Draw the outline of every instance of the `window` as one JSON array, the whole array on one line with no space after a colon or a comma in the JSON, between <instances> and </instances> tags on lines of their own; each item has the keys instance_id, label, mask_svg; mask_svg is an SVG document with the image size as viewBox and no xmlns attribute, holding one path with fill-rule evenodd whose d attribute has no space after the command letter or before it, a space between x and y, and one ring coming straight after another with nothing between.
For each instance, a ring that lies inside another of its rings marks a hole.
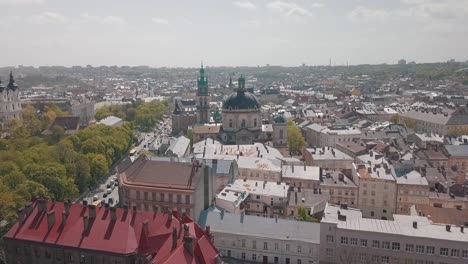
<instances>
[{"instance_id":1,"label":"window","mask_svg":"<svg viewBox=\"0 0 468 264\"><path fill-rule=\"evenodd\" d=\"M451 249L451 257L459 257L460 253L461 252L457 249Z\"/></svg>"},{"instance_id":2,"label":"window","mask_svg":"<svg viewBox=\"0 0 468 264\"><path fill-rule=\"evenodd\" d=\"M412 244L406 244L406 246L405 250L408 252L414 252L414 245Z\"/></svg>"},{"instance_id":3,"label":"window","mask_svg":"<svg viewBox=\"0 0 468 264\"><path fill-rule=\"evenodd\" d=\"M147 200L148 200L148 193L146 192L144 192L144 199Z\"/></svg>"},{"instance_id":4,"label":"window","mask_svg":"<svg viewBox=\"0 0 468 264\"><path fill-rule=\"evenodd\" d=\"M246 255L243 251L241 254L241 257L244 261L246 259Z\"/></svg>"},{"instance_id":5,"label":"window","mask_svg":"<svg viewBox=\"0 0 468 264\"><path fill-rule=\"evenodd\" d=\"M282 139L284 138L284 133L282 129L279 131L279 138Z\"/></svg>"},{"instance_id":6,"label":"window","mask_svg":"<svg viewBox=\"0 0 468 264\"><path fill-rule=\"evenodd\" d=\"M400 243L396 242L392 242L392 250L399 251L400 249Z\"/></svg>"},{"instance_id":7,"label":"window","mask_svg":"<svg viewBox=\"0 0 468 264\"><path fill-rule=\"evenodd\" d=\"M360 246L363 247L367 247L367 240L365 239L361 239L360 242Z\"/></svg>"},{"instance_id":8,"label":"window","mask_svg":"<svg viewBox=\"0 0 468 264\"><path fill-rule=\"evenodd\" d=\"M255 249L256 249L256 242L254 239L252 242L252 248Z\"/></svg>"},{"instance_id":9,"label":"window","mask_svg":"<svg viewBox=\"0 0 468 264\"><path fill-rule=\"evenodd\" d=\"M360 261L364 262L365 261L367 260L366 254L364 253L360 253L359 256Z\"/></svg>"},{"instance_id":10,"label":"window","mask_svg":"<svg viewBox=\"0 0 468 264\"><path fill-rule=\"evenodd\" d=\"M290 249L290 245L288 244L286 244L286 251L289 251Z\"/></svg>"},{"instance_id":11,"label":"window","mask_svg":"<svg viewBox=\"0 0 468 264\"><path fill-rule=\"evenodd\" d=\"M242 239L241 241L241 245L244 249L245 247L245 243L246 245L245 240L246 239Z\"/></svg>"},{"instance_id":12,"label":"window","mask_svg":"<svg viewBox=\"0 0 468 264\"><path fill-rule=\"evenodd\" d=\"M233 125L232 120L233 119L229 119L229 126L231 129Z\"/></svg>"},{"instance_id":13,"label":"window","mask_svg":"<svg viewBox=\"0 0 468 264\"><path fill-rule=\"evenodd\" d=\"M297 264L302 264L302 260L300 259L298 259L297 262Z\"/></svg>"},{"instance_id":14,"label":"window","mask_svg":"<svg viewBox=\"0 0 468 264\"><path fill-rule=\"evenodd\" d=\"M254 260L254 262L257 258L256 254L252 254L252 260Z\"/></svg>"},{"instance_id":15,"label":"window","mask_svg":"<svg viewBox=\"0 0 468 264\"><path fill-rule=\"evenodd\" d=\"M375 191L371 191L371 196L375 196Z\"/></svg>"},{"instance_id":16,"label":"window","mask_svg":"<svg viewBox=\"0 0 468 264\"><path fill-rule=\"evenodd\" d=\"M185 202L186 204L190 204L190 195L186 195L185 198Z\"/></svg>"},{"instance_id":17,"label":"window","mask_svg":"<svg viewBox=\"0 0 468 264\"><path fill-rule=\"evenodd\" d=\"M385 249L390 249L390 242L386 241L383 241L382 244L382 248Z\"/></svg>"},{"instance_id":18,"label":"window","mask_svg":"<svg viewBox=\"0 0 468 264\"><path fill-rule=\"evenodd\" d=\"M431 255L435 254L435 247L431 246L427 246L426 249L426 253Z\"/></svg>"},{"instance_id":19,"label":"window","mask_svg":"<svg viewBox=\"0 0 468 264\"><path fill-rule=\"evenodd\" d=\"M379 263L379 255L373 255L372 258L372 262L375 263Z\"/></svg>"},{"instance_id":20,"label":"window","mask_svg":"<svg viewBox=\"0 0 468 264\"><path fill-rule=\"evenodd\" d=\"M244 118L241 122L241 126L243 129L246 125L246 122Z\"/></svg>"},{"instance_id":21,"label":"window","mask_svg":"<svg viewBox=\"0 0 468 264\"><path fill-rule=\"evenodd\" d=\"M160 193L160 201L163 202L165 201L165 197L164 193Z\"/></svg>"},{"instance_id":22,"label":"window","mask_svg":"<svg viewBox=\"0 0 468 264\"><path fill-rule=\"evenodd\" d=\"M467 259L468 259L468 250L463 250L462 253L462 258Z\"/></svg>"},{"instance_id":23,"label":"window","mask_svg":"<svg viewBox=\"0 0 468 264\"><path fill-rule=\"evenodd\" d=\"M264 250L268 250L268 243L266 242L264 242L264 248L263 246Z\"/></svg>"},{"instance_id":24,"label":"window","mask_svg":"<svg viewBox=\"0 0 468 264\"><path fill-rule=\"evenodd\" d=\"M156 193L152 193L152 200L154 200L155 202L156 198Z\"/></svg>"},{"instance_id":25,"label":"window","mask_svg":"<svg viewBox=\"0 0 468 264\"><path fill-rule=\"evenodd\" d=\"M297 247L297 252L300 253L301 253L302 249L302 247L300 246Z\"/></svg>"},{"instance_id":26,"label":"window","mask_svg":"<svg viewBox=\"0 0 468 264\"><path fill-rule=\"evenodd\" d=\"M172 203L173 201L173 194L171 193L168 194L168 199L169 201L168 202Z\"/></svg>"},{"instance_id":27,"label":"window","mask_svg":"<svg viewBox=\"0 0 468 264\"><path fill-rule=\"evenodd\" d=\"M348 237L341 237L341 244L348 244Z\"/></svg>"},{"instance_id":28,"label":"window","mask_svg":"<svg viewBox=\"0 0 468 264\"><path fill-rule=\"evenodd\" d=\"M286 258L285 261L286 264L290 264L290 259L288 258Z\"/></svg>"},{"instance_id":29,"label":"window","mask_svg":"<svg viewBox=\"0 0 468 264\"><path fill-rule=\"evenodd\" d=\"M422 245L416 245L416 253L422 253L420 254L424 253L424 246Z\"/></svg>"},{"instance_id":30,"label":"window","mask_svg":"<svg viewBox=\"0 0 468 264\"><path fill-rule=\"evenodd\" d=\"M38 249L36 248L35 247L34 252L35 257L39 258L40 257L40 253Z\"/></svg>"},{"instance_id":31,"label":"window","mask_svg":"<svg viewBox=\"0 0 468 264\"><path fill-rule=\"evenodd\" d=\"M46 250L45 253L46 260L47 259L51 259L52 255L50 251Z\"/></svg>"},{"instance_id":32,"label":"window","mask_svg":"<svg viewBox=\"0 0 468 264\"><path fill-rule=\"evenodd\" d=\"M182 202L182 196L179 194L177 194L177 203L181 204Z\"/></svg>"},{"instance_id":33,"label":"window","mask_svg":"<svg viewBox=\"0 0 468 264\"><path fill-rule=\"evenodd\" d=\"M334 236L330 235L327 235L326 238L328 243L333 243L334 241Z\"/></svg>"},{"instance_id":34,"label":"window","mask_svg":"<svg viewBox=\"0 0 468 264\"><path fill-rule=\"evenodd\" d=\"M227 256L230 257L231 257L231 250L227 250Z\"/></svg>"},{"instance_id":35,"label":"window","mask_svg":"<svg viewBox=\"0 0 468 264\"><path fill-rule=\"evenodd\" d=\"M327 257L333 257L333 249L331 248L326 248L326 253Z\"/></svg>"},{"instance_id":36,"label":"window","mask_svg":"<svg viewBox=\"0 0 468 264\"><path fill-rule=\"evenodd\" d=\"M376 240L373 240L372 247L375 248L380 248L380 241Z\"/></svg>"},{"instance_id":37,"label":"window","mask_svg":"<svg viewBox=\"0 0 468 264\"><path fill-rule=\"evenodd\" d=\"M443 256L448 256L448 248L440 248L440 255Z\"/></svg>"},{"instance_id":38,"label":"window","mask_svg":"<svg viewBox=\"0 0 468 264\"><path fill-rule=\"evenodd\" d=\"M358 242L358 239L356 238L351 238L350 241L350 245L355 246L357 246Z\"/></svg>"},{"instance_id":39,"label":"window","mask_svg":"<svg viewBox=\"0 0 468 264\"><path fill-rule=\"evenodd\" d=\"M136 198L139 199L140 199L140 191L136 191Z\"/></svg>"},{"instance_id":40,"label":"window","mask_svg":"<svg viewBox=\"0 0 468 264\"><path fill-rule=\"evenodd\" d=\"M279 262L279 258L278 257L274 257L274 264L278 264Z\"/></svg>"},{"instance_id":41,"label":"window","mask_svg":"<svg viewBox=\"0 0 468 264\"><path fill-rule=\"evenodd\" d=\"M381 263L389 263L389 256L382 256L381 259Z\"/></svg>"},{"instance_id":42,"label":"window","mask_svg":"<svg viewBox=\"0 0 468 264\"><path fill-rule=\"evenodd\" d=\"M275 250L279 250L279 248L278 243L275 243L274 246Z\"/></svg>"},{"instance_id":43,"label":"window","mask_svg":"<svg viewBox=\"0 0 468 264\"><path fill-rule=\"evenodd\" d=\"M254 127L258 126L257 125L257 119L255 117L254 122Z\"/></svg>"}]
</instances>

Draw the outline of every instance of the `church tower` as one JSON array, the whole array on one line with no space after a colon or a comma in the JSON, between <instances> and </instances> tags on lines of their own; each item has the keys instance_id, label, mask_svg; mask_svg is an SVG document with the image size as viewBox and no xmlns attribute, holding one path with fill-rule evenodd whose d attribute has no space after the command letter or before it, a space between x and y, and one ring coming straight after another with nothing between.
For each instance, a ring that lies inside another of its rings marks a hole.
<instances>
[{"instance_id":1,"label":"church tower","mask_svg":"<svg viewBox=\"0 0 468 264\"><path fill-rule=\"evenodd\" d=\"M279 114L281 115L277 115L274 119L273 128L273 143L275 147L283 147L287 146L287 123L283 115Z\"/></svg>"},{"instance_id":2,"label":"church tower","mask_svg":"<svg viewBox=\"0 0 468 264\"><path fill-rule=\"evenodd\" d=\"M208 80L205 74L205 70L202 63L201 63L201 67L199 71L199 77L197 81L197 88L198 86L197 95L197 123L200 124L204 124L209 123L210 119L209 112L210 107L209 106L209 101L208 84Z\"/></svg>"}]
</instances>

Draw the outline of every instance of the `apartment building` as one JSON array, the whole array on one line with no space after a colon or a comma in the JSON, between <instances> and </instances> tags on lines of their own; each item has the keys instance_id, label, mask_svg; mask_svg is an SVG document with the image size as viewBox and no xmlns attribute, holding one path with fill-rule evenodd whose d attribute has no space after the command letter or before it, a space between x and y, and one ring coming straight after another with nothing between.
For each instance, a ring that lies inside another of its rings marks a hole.
<instances>
[{"instance_id":1,"label":"apartment building","mask_svg":"<svg viewBox=\"0 0 468 264\"><path fill-rule=\"evenodd\" d=\"M209 233L199 227L190 217L171 211L166 213L147 212L139 211L135 208L129 209L126 205L122 208L111 207L107 204L101 207L87 204L85 200L82 204L77 204L49 201L41 198L34 201L18 211L18 220L3 238L6 257L6 263L30 264L71 263L122 264L189 263L222 263L219 253L211 242Z\"/></svg>"},{"instance_id":2,"label":"apartment building","mask_svg":"<svg viewBox=\"0 0 468 264\"><path fill-rule=\"evenodd\" d=\"M209 226L213 239L214 243L227 262L232 259L234 263L272 263L277 264L281 263L286 264L315 264L319 263L320 237L320 223L314 223L282 219L261 217L250 215L238 215L211 210L203 212L200 220L202 226Z\"/></svg>"},{"instance_id":3,"label":"apartment building","mask_svg":"<svg viewBox=\"0 0 468 264\"><path fill-rule=\"evenodd\" d=\"M238 173L237 178L242 179L254 180L259 181L266 181L277 182L281 181L282 175L281 161L276 159L272 159L252 157L246 157L240 156L234 160L234 165Z\"/></svg>"},{"instance_id":4,"label":"apartment building","mask_svg":"<svg viewBox=\"0 0 468 264\"><path fill-rule=\"evenodd\" d=\"M426 178L422 176L419 172L415 171L411 171L411 172L403 176L396 178L397 188L397 208L396 212L399 214L410 214L410 208L414 205L429 205L429 193L430 189L429 184Z\"/></svg>"},{"instance_id":5,"label":"apartment building","mask_svg":"<svg viewBox=\"0 0 468 264\"><path fill-rule=\"evenodd\" d=\"M199 213L210 205L214 197L213 186L213 179L210 168L197 160L193 161L189 160L162 158L153 158L142 155L136 160L125 171L120 171L119 194L121 203L147 211L164 211L168 209L177 209L180 213L185 213L194 219L198 219Z\"/></svg>"},{"instance_id":6,"label":"apartment building","mask_svg":"<svg viewBox=\"0 0 468 264\"><path fill-rule=\"evenodd\" d=\"M422 216L394 215L391 220L372 219L364 218L360 210L331 205L327 205L320 226L320 263L326 264L397 263L432 264L460 264L468 262L468 232L464 232L464 227L434 224L427 218Z\"/></svg>"},{"instance_id":7,"label":"apartment building","mask_svg":"<svg viewBox=\"0 0 468 264\"><path fill-rule=\"evenodd\" d=\"M343 172L339 171L325 171L320 185L322 192L328 193L329 197L329 202L333 204L344 204L356 207L358 204L358 186L349 178Z\"/></svg>"},{"instance_id":8,"label":"apartment building","mask_svg":"<svg viewBox=\"0 0 468 264\"><path fill-rule=\"evenodd\" d=\"M396 212L396 199L397 187L393 169L391 166L382 155L371 152L368 154L357 157L358 163L356 170L357 172L356 183L359 189L358 200L358 207L362 210L362 214L364 217L380 219L391 219L392 215Z\"/></svg>"},{"instance_id":9,"label":"apartment building","mask_svg":"<svg viewBox=\"0 0 468 264\"><path fill-rule=\"evenodd\" d=\"M310 146L318 147L322 147L327 146L334 147L340 143L350 142L354 139L360 139L362 134L362 133L359 129L354 127L340 126L332 126L328 127L320 125L315 123L306 127L305 130L306 140Z\"/></svg>"},{"instance_id":10,"label":"apartment building","mask_svg":"<svg viewBox=\"0 0 468 264\"><path fill-rule=\"evenodd\" d=\"M414 123L414 127L415 131L426 133L435 133L444 136L448 134L457 135L464 134L468 129L468 109L465 107L461 107L456 110L436 108L430 109L414 109L401 113L400 116L401 120L407 123Z\"/></svg>"},{"instance_id":11,"label":"apartment building","mask_svg":"<svg viewBox=\"0 0 468 264\"><path fill-rule=\"evenodd\" d=\"M319 148L305 148L302 152L303 158L306 165L319 167L325 170L332 169L352 169L354 160L352 157L346 154L341 151L331 147L323 147Z\"/></svg>"},{"instance_id":12,"label":"apartment building","mask_svg":"<svg viewBox=\"0 0 468 264\"><path fill-rule=\"evenodd\" d=\"M306 189L309 190L314 190L316 193L320 187L320 175L321 171L320 167L316 166L305 166L307 165L299 166L292 164L290 165L284 165L282 168L282 181L294 187L296 187L300 190Z\"/></svg>"}]
</instances>

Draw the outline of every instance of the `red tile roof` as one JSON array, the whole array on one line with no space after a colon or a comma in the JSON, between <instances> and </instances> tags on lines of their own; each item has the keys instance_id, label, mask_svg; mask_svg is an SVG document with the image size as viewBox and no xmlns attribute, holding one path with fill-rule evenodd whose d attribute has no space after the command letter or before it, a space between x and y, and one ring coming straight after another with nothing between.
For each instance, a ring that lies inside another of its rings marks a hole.
<instances>
[{"instance_id":1,"label":"red tile roof","mask_svg":"<svg viewBox=\"0 0 468 264\"><path fill-rule=\"evenodd\" d=\"M64 203L47 201L40 199L31 204L31 214L27 214L28 209L24 209L25 219L21 226L18 221L5 235L5 239L15 239L83 249L124 255L135 254L154 257L151 263L186 263L210 263L214 263L219 254L211 242L208 235L188 216L182 218L178 212L174 211L171 218L169 213L162 213L128 210L121 208L115 208L116 220L111 220L111 210L104 207L96 207L96 218L92 218L92 206L86 206L79 204L72 204L69 209L69 214L62 226L62 216L66 206ZM187 224L189 228L189 233L193 240L194 250L193 256L184 246L184 235L183 224ZM173 233L174 227L177 231L177 245L173 250ZM48 230L48 216L56 219ZM39 209L42 200L47 209L41 213ZM88 217L88 230L84 231L84 220ZM172 261L184 259L184 262ZM143 227L147 223L147 228Z\"/></svg>"}]
</instances>

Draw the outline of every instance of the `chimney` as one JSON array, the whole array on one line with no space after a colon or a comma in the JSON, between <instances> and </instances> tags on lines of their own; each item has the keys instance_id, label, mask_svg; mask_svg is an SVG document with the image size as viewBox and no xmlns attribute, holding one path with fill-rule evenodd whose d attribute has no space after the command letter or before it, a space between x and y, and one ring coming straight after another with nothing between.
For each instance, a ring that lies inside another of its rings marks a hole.
<instances>
[{"instance_id":1,"label":"chimney","mask_svg":"<svg viewBox=\"0 0 468 264\"><path fill-rule=\"evenodd\" d=\"M451 232L451 225L446 225L446 230L447 232Z\"/></svg>"},{"instance_id":2,"label":"chimney","mask_svg":"<svg viewBox=\"0 0 468 264\"><path fill-rule=\"evenodd\" d=\"M304 162L304 166L302 167L304 167L304 171L306 171L306 164Z\"/></svg>"},{"instance_id":3,"label":"chimney","mask_svg":"<svg viewBox=\"0 0 468 264\"><path fill-rule=\"evenodd\" d=\"M147 235L149 232L149 222L146 218L143 222L143 227L142 227L145 234Z\"/></svg>"},{"instance_id":4,"label":"chimney","mask_svg":"<svg viewBox=\"0 0 468 264\"><path fill-rule=\"evenodd\" d=\"M62 213L62 223L61 221L62 226L65 226L67 218L68 218L69 212L68 213L65 209Z\"/></svg>"},{"instance_id":5,"label":"chimney","mask_svg":"<svg viewBox=\"0 0 468 264\"><path fill-rule=\"evenodd\" d=\"M55 210L52 210L48 212L47 215L48 230L50 230L52 228L55 223Z\"/></svg>"},{"instance_id":6,"label":"chimney","mask_svg":"<svg viewBox=\"0 0 468 264\"><path fill-rule=\"evenodd\" d=\"M294 164L291 164L291 168L293 174L294 172Z\"/></svg>"},{"instance_id":7,"label":"chimney","mask_svg":"<svg viewBox=\"0 0 468 264\"><path fill-rule=\"evenodd\" d=\"M373 151L370 151L369 153L370 157L373 157Z\"/></svg>"},{"instance_id":8,"label":"chimney","mask_svg":"<svg viewBox=\"0 0 468 264\"><path fill-rule=\"evenodd\" d=\"M184 239L184 245L185 249L187 249L191 255L194 255L194 251L193 238L189 236L185 236Z\"/></svg>"},{"instance_id":9,"label":"chimney","mask_svg":"<svg viewBox=\"0 0 468 264\"><path fill-rule=\"evenodd\" d=\"M83 216L83 230L85 233L88 229L89 225L88 216Z\"/></svg>"},{"instance_id":10,"label":"chimney","mask_svg":"<svg viewBox=\"0 0 468 264\"><path fill-rule=\"evenodd\" d=\"M40 198L39 200L38 198L38 211L41 213L46 211L46 200L44 198Z\"/></svg>"},{"instance_id":11,"label":"chimney","mask_svg":"<svg viewBox=\"0 0 468 264\"><path fill-rule=\"evenodd\" d=\"M84 207L87 207L88 203L88 201L87 200L83 200L82 203Z\"/></svg>"},{"instance_id":12,"label":"chimney","mask_svg":"<svg viewBox=\"0 0 468 264\"><path fill-rule=\"evenodd\" d=\"M416 229L417 229L417 221L413 221L413 228Z\"/></svg>"},{"instance_id":13,"label":"chimney","mask_svg":"<svg viewBox=\"0 0 468 264\"><path fill-rule=\"evenodd\" d=\"M123 207L124 213L127 213L128 211L128 205L124 204Z\"/></svg>"},{"instance_id":14,"label":"chimney","mask_svg":"<svg viewBox=\"0 0 468 264\"><path fill-rule=\"evenodd\" d=\"M208 225L206 225L205 229L205 233L210 237L211 237L210 226Z\"/></svg>"},{"instance_id":15,"label":"chimney","mask_svg":"<svg viewBox=\"0 0 468 264\"><path fill-rule=\"evenodd\" d=\"M109 203L105 203L104 206L106 213L108 211L110 206L109 207Z\"/></svg>"},{"instance_id":16,"label":"chimney","mask_svg":"<svg viewBox=\"0 0 468 264\"><path fill-rule=\"evenodd\" d=\"M137 211L137 207L138 206L134 205L133 204L132 209L135 213Z\"/></svg>"},{"instance_id":17,"label":"chimney","mask_svg":"<svg viewBox=\"0 0 468 264\"><path fill-rule=\"evenodd\" d=\"M189 236L189 226L187 224L183 224L184 236L185 237Z\"/></svg>"},{"instance_id":18,"label":"chimney","mask_svg":"<svg viewBox=\"0 0 468 264\"><path fill-rule=\"evenodd\" d=\"M69 214L69 210L71 205L71 201L69 200L67 201L65 201L64 204L64 211L68 213L66 214Z\"/></svg>"},{"instance_id":19,"label":"chimney","mask_svg":"<svg viewBox=\"0 0 468 264\"><path fill-rule=\"evenodd\" d=\"M170 222L171 220L172 222L173 214L172 210L169 210L168 215L168 219Z\"/></svg>"},{"instance_id":20,"label":"chimney","mask_svg":"<svg viewBox=\"0 0 468 264\"><path fill-rule=\"evenodd\" d=\"M116 209L115 207L111 207L110 210L111 217L111 221L116 221Z\"/></svg>"},{"instance_id":21,"label":"chimney","mask_svg":"<svg viewBox=\"0 0 468 264\"><path fill-rule=\"evenodd\" d=\"M464 233L464 226L460 226L460 232L463 233Z\"/></svg>"},{"instance_id":22,"label":"chimney","mask_svg":"<svg viewBox=\"0 0 468 264\"><path fill-rule=\"evenodd\" d=\"M278 221L278 216L279 215L275 214L275 223L279 222Z\"/></svg>"},{"instance_id":23,"label":"chimney","mask_svg":"<svg viewBox=\"0 0 468 264\"><path fill-rule=\"evenodd\" d=\"M224 216L224 210L221 210L220 213L220 219L223 220Z\"/></svg>"},{"instance_id":24,"label":"chimney","mask_svg":"<svg viewBox=\"0 0 468 264\"><path fill-rule=\"evenodd\" d=\"M33 203L29 202L25 205L25 211L24 209L25 217L25 218L30 215L33 209L32 204Z\"/></svg>"},{"instance_id":25,"label":"chimney","mask_svg":"<svg viewBox=\"0 0 468 264\"><path fill-rule=\"evenodd\" d=\"M24 210L23 208L19 208L17 211L18 221L20 225L22 225L25 219L25 215Z\"/></svg>"},{"instance_id":26,"label":"chimney","mask_svg":"<svg viewBox=\"0 0 468 264\"><path fill-rule=\"evenodd\" d=\"M88 205L89 217L91 219L95 219L96 217L96 206L92 204L90 205Z\"/></svg>"},{"instance_id":27,"label":"chimney","mask_svg":"<svg viewBox=\"0 0 468 264\"><path fill-rule=\"evenodd\" d=\"M172 236L172 250L174 250L177 246L177 228L175 227L173 227Z\"/></svg>"}]
</instances>

